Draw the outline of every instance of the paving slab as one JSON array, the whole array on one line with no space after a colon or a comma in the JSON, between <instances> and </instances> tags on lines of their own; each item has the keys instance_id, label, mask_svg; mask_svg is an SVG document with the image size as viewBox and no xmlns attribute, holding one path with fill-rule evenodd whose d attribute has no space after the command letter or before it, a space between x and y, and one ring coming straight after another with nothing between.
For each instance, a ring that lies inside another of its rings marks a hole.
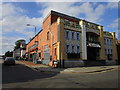
<instances>
[{"instance_id":1,"label":"paving slab","mask_svg":"<svg viewBox=\"0 0 120 90\"><path fill-rule=\"evenodd\" d=\"M20 63L25 65L29 67L30 68L34 69L40 72L50 72L65 73L87 73L98 72L110 70L114 69L118 69L120 67L118 65L112 66L101 66L87 67L81 67L67 68L56 68L50 67L46 65L40 64L34 64L33 62L23 61L17 61L17 63Z\"/></svg>"}]
</instances>

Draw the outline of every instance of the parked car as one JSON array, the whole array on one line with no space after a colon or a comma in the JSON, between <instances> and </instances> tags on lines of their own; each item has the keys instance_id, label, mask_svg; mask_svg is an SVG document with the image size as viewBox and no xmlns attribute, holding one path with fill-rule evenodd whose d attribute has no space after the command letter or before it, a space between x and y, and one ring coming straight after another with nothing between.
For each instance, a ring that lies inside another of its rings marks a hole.
<instances>
[{"instance_id":1,"label":"parked car","mask_svg":"<svg viewBox=\"0 0 120 90\"><path fill-rule=\"evenodd\" d=\"M15 65L15 59L12 57L6 57L4 61L4 64L7 65Z\"/></svg>"}]
</instances>

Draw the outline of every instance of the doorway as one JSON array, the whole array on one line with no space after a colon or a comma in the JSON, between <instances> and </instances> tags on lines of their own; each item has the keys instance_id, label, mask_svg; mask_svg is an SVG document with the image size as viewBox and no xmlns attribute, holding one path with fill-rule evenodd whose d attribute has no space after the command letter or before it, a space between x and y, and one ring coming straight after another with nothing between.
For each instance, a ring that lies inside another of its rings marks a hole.
<instances>
[{"instance_id":1,"label":"doorway","mask_svg":"<svg viewBox=\"0 0 120 90\"><path fill-rule=\"evenodd\" d=\"M87 47L87 59L93 61L97 60L96 59L97 55L98 51L97 53L97 48L93 47Z\"/></svg>"}]
</instances>

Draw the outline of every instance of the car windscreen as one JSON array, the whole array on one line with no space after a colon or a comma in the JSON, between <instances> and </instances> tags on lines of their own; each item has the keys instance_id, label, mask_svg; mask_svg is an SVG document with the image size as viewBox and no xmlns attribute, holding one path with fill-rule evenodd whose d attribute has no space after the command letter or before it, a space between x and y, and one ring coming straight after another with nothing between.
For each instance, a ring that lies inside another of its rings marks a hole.
<instances>
[{"instance_id":1,"label":"car windscreen","mask_svg":"<svg viewBox=\"0 0 120 90\"><path fill-rule=\"evenodd\" d=\"M12 58L8 58L5 60L15 60Z\"/></svg>"}]
</instances>

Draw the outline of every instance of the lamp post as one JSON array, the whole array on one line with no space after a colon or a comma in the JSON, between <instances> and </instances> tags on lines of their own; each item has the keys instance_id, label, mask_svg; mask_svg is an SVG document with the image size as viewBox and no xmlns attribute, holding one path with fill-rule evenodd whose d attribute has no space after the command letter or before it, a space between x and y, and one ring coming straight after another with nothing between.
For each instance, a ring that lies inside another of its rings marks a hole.
<instances>
[{"instance_id":1,"label":"lamp post","mask_svg":"<svg viewBox=\"0 0 120 90\"><path fill-rule=\"evenodd\" d=\"M37 49L36 51L35 49L36 53L33 58L33 62L36 63L37 63L36 59L37 55ZM35 25L27 24L27 26L33 26L35 29L35 36L36 34L36 26ZM36 45L36 41L35 39L35 43Z\"/></svg>"},{"instance_id":2,"label":"lamp post","mask_svg":"<svg viewBox=\"0 0 120 90\"><path fill-rule=\"evenodd\" d=\"M27 26L33 26L35 29L35 36L36 34L36 26L35 25L27 24Z\"/></svg>"}]
</instances>

